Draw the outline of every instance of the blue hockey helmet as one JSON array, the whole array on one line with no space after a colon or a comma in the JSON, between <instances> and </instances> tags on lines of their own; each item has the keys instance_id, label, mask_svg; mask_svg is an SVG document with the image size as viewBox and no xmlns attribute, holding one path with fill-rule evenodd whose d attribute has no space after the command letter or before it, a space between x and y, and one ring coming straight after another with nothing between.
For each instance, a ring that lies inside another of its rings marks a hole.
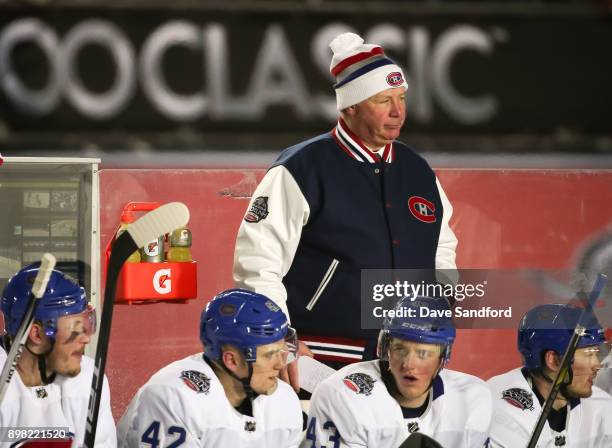
<instances>
[{"instance_id":1,"label":"blue hockey helmet","mask_svg":"<svg viewBox=\"0 0 612 448\"><path fill-rule=\"evenodd\" d=\"M288 324L287 317L280 308L274 302L263 295L242 289L230 289L219 294L210 301L201 315L200 328L200 338L205 350L205 355L212 360L220 359L222 352L222 345L227 344L234 346L242 350L247 362L256 362L257 346L268 344L291 337L295 337L295 332Z\"/></svg>"},{"instance_id":2,"label":"blue hockey helmet","mask_svg":"<svg viewBox=\"0 0 612 448\"><path fill-rule=\"evenodd\" d=\"M84 288L75 283L58 270L53 270L42 298L38 301L33 318L42 324L45 333L50 339L55 339L57 328L57 319L63 316L82 313L88 309L88 302ZM38 272L40 263L35 263L22 269L10 279L2 294L1 305L6 331L11 338L15 336L25 315L34 281Z\"/></svg>"},{"instance_id":3,"label":"blue hockey helmet","mask_svg":"<svg viewBox=\"0 0 612 448\"><path fill-rule=\"evenodd\" d=\"M544 304L533 308L524 315L520 323L518 333L518 348L522 356L524 366L531 370L542 367L542 354L548 350L553 350L562 356L567 348L583 309L561 304ZM595 316L591 314L585 326L586 332L579 340L577 348L581 348L599 345L605 342L604 331Z\"/></svg>"},{"instance_id":4,"label":"blue hockey helmet","mask_svg":"<svg viewBox=\"0 0 612 448\"><path fill-rule=\"evenodd\" d=\"M408 296L398 301L393 311L393 316L385 318L379 337L377 352L380 359L387 361L389 344L393 337L425 344L436 344L443 347L442 356L444 363L450 359L451 349L456 336L456 331L452 319L447 315L452 313L448 301L444 298L436 298L421 296Z\"/></svg>"}]
</instances>

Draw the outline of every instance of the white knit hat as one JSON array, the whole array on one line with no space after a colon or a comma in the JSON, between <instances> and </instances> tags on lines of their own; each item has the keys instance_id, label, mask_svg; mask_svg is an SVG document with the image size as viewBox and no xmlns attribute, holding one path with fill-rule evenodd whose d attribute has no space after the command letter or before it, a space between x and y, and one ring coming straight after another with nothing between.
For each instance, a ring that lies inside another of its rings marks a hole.
<instances>
[{"instance_id":1,"label":"white knit hat","mask_svg":"<svg viewBox=\"0 0 612 448\"><path fill-rule=\"evenodd\" d=\"M364 40L355 33L343 33L334 38L329 45L333 52L330 71L336 78L336 83L334 87L336 94L338 111L358 103L380 92L390 88L408 88L402 70L390 59L386 57L382 48L378 45L364 44Z\"/></svg>"}]
</instances>

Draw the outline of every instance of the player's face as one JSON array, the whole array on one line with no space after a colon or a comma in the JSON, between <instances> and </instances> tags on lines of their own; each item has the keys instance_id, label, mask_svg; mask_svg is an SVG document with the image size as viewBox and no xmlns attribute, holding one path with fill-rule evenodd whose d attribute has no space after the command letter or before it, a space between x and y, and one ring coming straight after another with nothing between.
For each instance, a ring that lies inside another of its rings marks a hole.
<instances>
[{"instance_id":1,"label":"player's face","mask_svg":"<svg viewBox=\"0 0 612 448\"><path fill-rule=\"evenodd\" d=\"M409 406L420 405L426 393L428 392L430 384L440 365L441 346L433 344L426 344L392 338L389 348L389 365L399 391L404 398L399 403L405 406Z\"/></svg>"},{"instance_id":2,"label":"player's face","mask_svg":"<svg viewBox=\"0 0 612 448\"><path fill-rule=\"evenodd\" d=\"M91 309L82 313L74 315L64 316L58 319L56 337L53 350L47 359L47 366L50 371L69 377L73 377L79 374L81 370L81 360L85 350L85 347L89 344L91 335L95 332L95 312Z\"/></svg>"},{"instance_id":3,"label":"player's face","mask_svg":"<svg viewBox=\"0 0 612 448\"><path fill-rule=\"evenodd\" d=\"M351 122L351 127L354 133L358 135L366 144L374 149L379 148L389 143L398 138L406 116L405 88L390 88L371 97L355 106L354 116Z\"/></svg>"},{"instance_id":4,"label":"player's face","mask_svg":"<svg viewBox=\"0 0 612 448\"><path fill-rule=\"evenodd\" d=\"M257 347L257 359L253 366L253 374L251 380L251 386L254 391L260 394L271 394L277 389L278 379L281 370L287 363L288 350L286 342L283 339L274 343L264 345Z\"/></svg>"},{"instance_id":5,"label":"player's face","mask_svg":"<svg viewBox=\"0 0 612 448\"><path fill-rule=\"evenodd\" d=\"M589 398L592 394L592 387L598 371L602 368L602 364L600 360L600 348L595 346L577 349L574 358L572 366L573 376L572 382L568 389L569 394L575 398Z\"/></svg>"}]
</instances>

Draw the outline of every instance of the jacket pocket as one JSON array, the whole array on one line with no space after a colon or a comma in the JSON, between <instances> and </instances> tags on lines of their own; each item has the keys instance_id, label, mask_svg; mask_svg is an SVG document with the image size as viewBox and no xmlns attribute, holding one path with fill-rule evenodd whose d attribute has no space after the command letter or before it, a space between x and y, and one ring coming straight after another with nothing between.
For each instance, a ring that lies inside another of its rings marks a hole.
<instances>
[{"instance_id":1,"label":"jacket pocket","mask_svg":"<svg viewBox=\"0 0 612 448\"><path fill-rule=\"evenodd\" d=\"M329 267L325 273L318 287L313 296L310 300L306 306L306 309L311 312L314 307L331 280L339 264L339 260L334 258L331 263Z\"/></svg>"}]
</instances>

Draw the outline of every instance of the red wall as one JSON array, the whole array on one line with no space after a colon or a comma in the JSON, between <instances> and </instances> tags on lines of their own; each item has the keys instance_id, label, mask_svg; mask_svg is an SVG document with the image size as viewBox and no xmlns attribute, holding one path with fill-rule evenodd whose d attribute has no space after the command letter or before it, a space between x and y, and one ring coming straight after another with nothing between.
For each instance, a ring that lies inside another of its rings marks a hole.
<instances>
[{"instance_id":1,"label":"red wall","mask_svg":"<svg viewBox=\"0 0 612 448\"><path fill-rule=\"evenodd\" d=\"M107 370L111 385L114 415L119 418L135 392L154 372L169 362L200 350L198 331L199 315L205 303L219 291L232 287L231 270L235 236L250 196L265 171L258 170L101 170L100 175L101 201L101 242L103 247L114 234L124 204L131 201L184 202L191 211L190 227L193 237L192 255L198 262L199 299L182 304L116 305ZM462 268L515 269L531 267L545 269L569 269L575 266L576 258L584 246L612 223L612 171L530 170L459 170L438 170L439 178L454 207L453 227L459 239L457 265ZM460 330L449 367L487 378L519 364L514 330Z\"/></svg>"}]
</instances>

